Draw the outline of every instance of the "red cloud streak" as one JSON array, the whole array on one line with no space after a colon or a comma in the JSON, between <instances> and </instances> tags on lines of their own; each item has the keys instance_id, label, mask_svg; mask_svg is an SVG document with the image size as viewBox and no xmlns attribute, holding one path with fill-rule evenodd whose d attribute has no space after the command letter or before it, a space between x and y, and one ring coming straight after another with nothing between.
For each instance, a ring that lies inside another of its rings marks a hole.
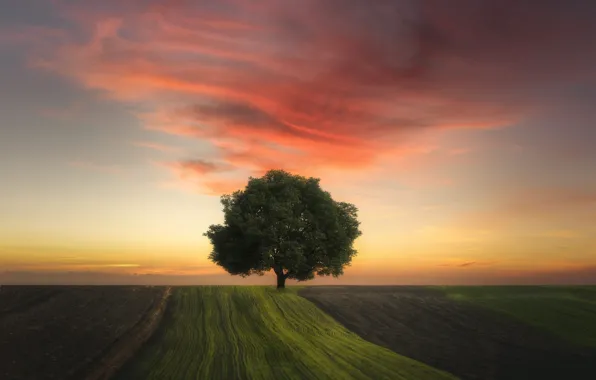
<instances>
[{"instance_id":1,"label":"red cloud streak","mask_svg":"<svg viewBox=\"0 0 596 380\"><path fill-rule=\"evenodd\" d=\"M218 159L225 162L228 169L239 167L259 172L272 166L300 171L326 167L352 169L369 165L382 155L397 153L410 133L436 128L487 128L511 125L549 105L558 89L573 83L593 81L596 50L593 43L596 3L587 1L477 0L437 0L401 1L393 0L261 1L230 0L214 2L169 1L165 2L130 1L104 5L88 0L57 7L57 12L71 21L69 29L53 28L50 33L18 31L19 44L28 36L35 49L33 64L73 78L88 88L103 90L114 98L152 107L155 111L142 117L149 128L211 141L221 150ZM221 183L210 163L191 165L185 160L172 169L206 176L205 182Z\"/></svg>"}]
</instances>

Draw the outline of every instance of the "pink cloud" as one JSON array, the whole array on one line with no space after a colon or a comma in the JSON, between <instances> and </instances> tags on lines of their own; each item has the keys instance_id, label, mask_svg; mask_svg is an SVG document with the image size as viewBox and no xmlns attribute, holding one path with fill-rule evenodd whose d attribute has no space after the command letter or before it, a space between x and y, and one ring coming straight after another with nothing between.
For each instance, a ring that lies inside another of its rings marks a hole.
<instances>
[{"instance_id":1,"label":"pink cloud","mask_svg":"<svg viewBox=\"0 0 596 380\"><path fill-rule=\"evenodd\" d=\"M247 184L245 179L231 178L218 178L217 174L228 174L234 171L235 167L227 163L207 161L195 159L172 162L158 163L156 165L167 168L177 177L178 181L170 181L163 184L165 187L181 189L186 191L209 194L210 195L219 195L225 193L230 193L243 187Z\"/></svg>"},{"instance_id":2,"label":"pink cloud","mask_svg":"<svg viewBox=\"0 0 596 380\"><path fill-rule=\"evenodd\" d=\"M175 147L157 143L153 142L141 141L137 142L134 142L133 145L139 147L141 147L157 151L164 152L179 152L182 150L179 148Z\"/></svg>"},{"instance_id":3,"label":"pink cloud","mask_svg":"<svg viewBox=\"0 0 596 380\"><path fill-rule=\"evenodd\" d=\"M166 163L165 165L179 171L182 176L188 175L190 173L195 174L199 174L204 175L210 173L223 171L227 171L230 169L227 165L208 161L204 160L195 159L193 160L188 160L170 163Z\"/></svg>"},{"instance_id":4,"label":"pink cloud","mask_svg":"<svg viewBox=\"0 0 596 380\"><path fill-rule=\"evenodd\" d=\"M234 167L258 171L277 167L313 173L320 169L363 170L381 158L407 153L409 136L424 131L451 128L493 128L511 125L537 113L556 100L557 87L576 82L593 81L596 56L591 38L595 29L588 15L595 7L579 0L564 7L557 2L458 0L457 5L430 0L416 2L348 0L285 2L278 1L250 2L229 0L215 3L164 2L129 2L102 8L94 2L61 3L60 12L77 26L74 30L55 31L48 36L21 30L19 41L32 39L37 48L31 58L35 66L67 76L89 89L100 90L118 101L138 103L154 111L142 115L147 128L209 141L218 146L218 159ZM206 166L190 166L183 160L172 170L212 175L206 181L225 181ZM451 151L455 156L467 151Z\"/></svg>"}]
</instances>

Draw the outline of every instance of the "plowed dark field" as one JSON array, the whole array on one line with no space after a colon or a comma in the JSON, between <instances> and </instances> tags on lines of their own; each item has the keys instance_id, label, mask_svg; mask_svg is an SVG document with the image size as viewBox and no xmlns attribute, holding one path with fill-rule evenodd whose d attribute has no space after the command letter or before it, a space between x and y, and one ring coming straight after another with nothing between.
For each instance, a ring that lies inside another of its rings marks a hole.
<instances>
[{"instance_id":1,"label":"plowed dark field","mask_svg":"<svg viewBox=\"0 0 596 380\"><path fill-rule=\"evenodd\" d=\"M0 290L0 379L7 380L29 379L34 380L55 379L66 380L71 379L82 380L87 376L91 365L96 363L118 340L140 322L163 297L165 288L143 287L69 287L3 286Z\"/></svg>"},{"instance_id":2,"label":"plowed dark field","mask_svg":"<svg viewBox=\"0 0 596 380\"><path fill-rule=\"evenodd\" d=\"M580 342L575 334L565 335L567 331L585 331L582 342L592 342L596 320L596 289L592 288L496 288L449 288L348 286L344 287L307 287L300 291L300 295L307 298L348 328L370 342L389 348L397 353L449 372L463 379L501 380L524 379L596 379L596 349Z\"/></svg>"}]
</instances>

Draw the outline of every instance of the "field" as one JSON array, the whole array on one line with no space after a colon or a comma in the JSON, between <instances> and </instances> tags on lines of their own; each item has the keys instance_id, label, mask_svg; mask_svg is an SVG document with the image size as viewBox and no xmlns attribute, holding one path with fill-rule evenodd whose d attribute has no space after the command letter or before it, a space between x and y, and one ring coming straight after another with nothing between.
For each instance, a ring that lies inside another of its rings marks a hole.
<instances>
[{"instance_id":1,"label":"field","mask_svg":"<svg viewBox=\"0 0 596 380\"><path fill-rule=\"evenodd\" d=\"M545 329L562 338L583 346L596 347L596 287L573 287L551 286L537 287L515 286L493 287L447 287L439 288L452 299L470 302L508 315L526 323Z\"/></svg>"},{"instance_id":2,"label":"field","mask_svg":"<svg viewBox=\"0 0 596 380\"><path fill-rule=\"evenodd\" d=\"M165 289L144 287L49 287L3 286L0 291L0 379L36 379L82 380L94 374L99 374L95 368L96 364L108 354L112 346L122 338L126 339L126 345L130 344L134 338L127 333L142 321L163 296Z\"/></svg>"},{"instance_id":3,"label":"field","mask_svg":"<svg viewBox=\"0 0 596 380\"><path fill-rule=\"evenodd\" d=\"M348 328L370 341L430 365L450 372L464 379L577 379L592 378L596 371L596 351L593 346L596 335L596 288L584 287L440 287L434 288L412 287L307 287L299 293L313 302Z\"/></svg>"},{"instance_id":4,"label":"field","mask_svg":"<svg viewBox=\"0 0 596 380\"><path fill-rule=\"evenodd\" d=\"M119 374L118 379L376 379L451 379L451 376L363 340L341 326L311 303L297 295L294 290L288 289L282 293L267 287L196 287L176 289L161 328L150 342L128 366Z\"/></svg>"},{"instance_id":5,"label":"field","mask_svg":"<svg viewBox=\"0 0 596 380\"><path fill-rule=\"evenodd\" d=\"M243 287L204 286L175 288L141 287L2 287L0 293L0 379L33 379L98 380L113 377L119 380L152 379L406 379L410 380L443 379L592 379L596 373L596 287L434 287L374 286L294 287L278 293L273 287Z\"/></svg>"}]
</instances>

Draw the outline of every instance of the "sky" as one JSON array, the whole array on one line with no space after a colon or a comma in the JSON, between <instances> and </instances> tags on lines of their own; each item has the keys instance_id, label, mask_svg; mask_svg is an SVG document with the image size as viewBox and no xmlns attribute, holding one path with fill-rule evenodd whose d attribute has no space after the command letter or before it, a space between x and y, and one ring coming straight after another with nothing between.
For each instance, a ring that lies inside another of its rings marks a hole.
<instances>
[{"instance_id":1,"label":"sky","mask_svg":"<svg viewBox=\"0 0 596 380\"><path fill-rule=\"evenodd\" d=\"M0 283L273 284L273 276L234 278L207 260L211 247L203 232L224 219L218 196L242 188L249 178L274 168L318 178L335 199L357 205L363 234L356 242L358 255L341 278L320 278L311 284L469 284L596 283L596 2L577 0L325 0L114 1L70 0L0 0Z\"/></svg>"}]
</instances>

